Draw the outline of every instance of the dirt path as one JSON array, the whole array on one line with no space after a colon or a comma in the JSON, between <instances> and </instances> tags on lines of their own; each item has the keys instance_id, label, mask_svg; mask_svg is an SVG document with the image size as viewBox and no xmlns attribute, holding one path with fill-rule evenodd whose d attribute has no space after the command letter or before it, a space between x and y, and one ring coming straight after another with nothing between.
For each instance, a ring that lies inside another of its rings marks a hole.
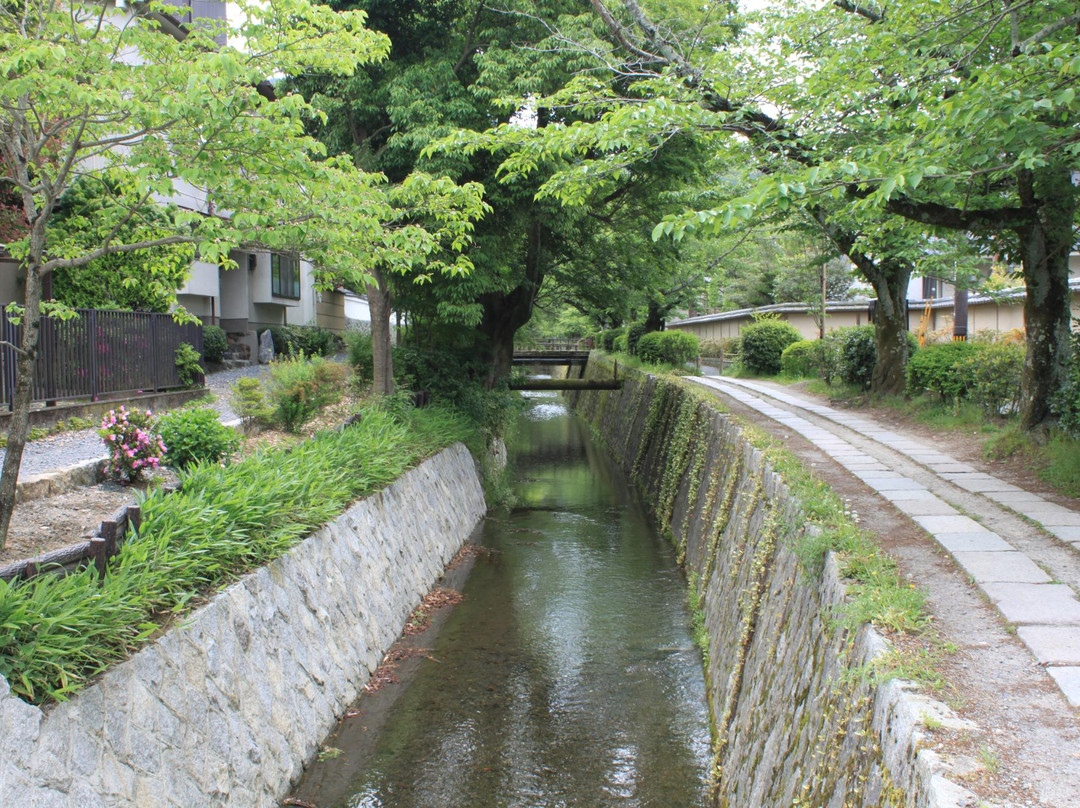
<instances>
[{"instance_id":1,"label":"dirt path","mask_svg":"<svg viewBox=\"0 0 1080 808\"><path fill-rule=\"evenodd\" d=\"M1039 806L1073 808L1080 804L1080 712L1070 706L1057 685L971 578L912 518L834 459L842 440L898 476L909 478L952 506L977 519L988 530L1008 537L1010 543L1045 569L1053 580L1080 586L1080 555L1073 548L983 495L961 488L896 450L851 429L773 399L767 401L786 414L828 434L816 444L792 428L719 391L714 391L732 411L779 437L846 500L864 525L897 561L902 574L928 594L928 605L942 639L957 650L940 655L935 665L949 684L938 694L978 727L976 731L959 733L935 730L930 744L959 764L966 785L986 800L1001 806ZM889 423L888 431L941 448L956 439L949 435L906 435L900 425ZM970 453L962 459L979 470ZM873 417L861 412L859 417L873 421ZM792 392L776 384L777 391Z\"/></svg>"}]
</instances>

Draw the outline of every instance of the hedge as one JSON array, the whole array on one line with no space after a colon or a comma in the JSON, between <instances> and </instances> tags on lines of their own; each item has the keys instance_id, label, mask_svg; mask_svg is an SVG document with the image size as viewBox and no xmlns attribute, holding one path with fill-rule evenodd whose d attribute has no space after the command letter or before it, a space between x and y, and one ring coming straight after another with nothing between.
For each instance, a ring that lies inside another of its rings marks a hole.
<instances>
[{"instance_id":1,"label":"hedge","mask_svg":"<svg viewBox=\"0 0 1080 808\"><path fill-rule=\"evenodd\" d=\"M791 344L802 340L802 335L795 327L785 321L774 319L761 319L742 329L740 336L741 344L741 359L746 368L752 372L772 375L780 372L782 352Z\"/></svg>"},{"instance_id":2,"label":"hedge","mask_svg":"<svg viewBox=\"0 0 1080 808\"><path fill-rule=\"evenodd\" d=\"M673 330L673 331L652 332L642 335L637 345L637 354L643 361L655 364L668 364L676 366L681 366L697 357L699 346L697 336L684 331Z\"/></svg>"}]
</instances>

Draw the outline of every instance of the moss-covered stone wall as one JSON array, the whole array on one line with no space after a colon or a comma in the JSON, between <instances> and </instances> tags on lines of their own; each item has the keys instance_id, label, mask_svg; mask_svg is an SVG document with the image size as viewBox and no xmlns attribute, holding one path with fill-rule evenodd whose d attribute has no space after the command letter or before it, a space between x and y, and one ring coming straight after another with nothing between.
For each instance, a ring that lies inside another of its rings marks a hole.
<instances>
[{"instance_id":1,"label":"moss-covered stone wall","mask_svg":"<svg viewBox=\"0 0 1080 808\"><path fill-rule=\"evenodd\" d=\"M673 543L687 574L699 642L703 647L715 733L714 799L717 806L736 808L804 806L960 806L975 795L941 777L942 763L924 746L923 721L959 722L945 706L917 694L900 681L876 685L867 662L889 648L870 626L854 627L833 618L846 596L835 557L809 572L792 549L809 520L763 451L752 446L741 425L706 397L677 381L629 371L623 390L569 393L571 404L592 426L644 494L659 525ZM612 367L594 357L586 374L611 377Z\"/></svg>"}]
</instances>

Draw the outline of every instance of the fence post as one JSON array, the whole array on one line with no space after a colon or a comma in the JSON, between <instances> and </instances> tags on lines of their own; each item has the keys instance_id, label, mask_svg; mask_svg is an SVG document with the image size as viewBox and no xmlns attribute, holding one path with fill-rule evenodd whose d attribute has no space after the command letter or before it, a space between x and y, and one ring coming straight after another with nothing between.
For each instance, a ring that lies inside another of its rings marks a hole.
<instances>
[{"instance_id":1,"label":"fence post","mask_svg":"<svg viewBox=\"0 0 1080 808\"><path fill-rule=\"evenodd\" d=\"M154 391L157 392L160 388L159 384L158 349L158 342L157 319L159 315L151 312L150 319L151 360L152 364L152 382Z\"/></svg>"},{"instance_id":2,"label":"fence post","mask_svg":"<svg viewBox=\"0 0 1080 808\"><path fill-rule=\"evenodd\" d=\"M92 309L88 313L88 339L90 350L90 366L91 400L96 402L99 398L99 360L98 351L99 345L97 331L97 314L96 310Z\"/></svg>"},{"instance_id":3,"label":"fence post","mask_svg":"<svg viewBox=\"0 0 1080 808\"><path fill-rule=\"evenodd\" d=\"M100 578L104 579L107 567L106 544L106 540L99 537L90 538L89 554L96 568Z\"/></svg>"},{"instance_id":4,"label":"fence post","mask_svg":"<svg viewBox=\"0 0 1080 808\"><path fill-rule=\"evenodd\" d=\"M16 365L17 357L14 347L15 341L14 328L11 324L5 309L0 307L0 337L10 344L1 347L4 364L4 379L8 400L8 410L14 410L14 392L16 376Z\"/></svg>"}]
</instances>

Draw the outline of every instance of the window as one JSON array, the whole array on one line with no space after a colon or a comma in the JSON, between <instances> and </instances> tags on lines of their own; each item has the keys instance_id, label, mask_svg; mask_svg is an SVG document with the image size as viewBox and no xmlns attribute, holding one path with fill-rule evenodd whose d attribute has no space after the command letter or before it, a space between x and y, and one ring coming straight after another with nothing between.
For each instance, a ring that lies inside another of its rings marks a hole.
<instances>
[{"instance_id":1,"label":"window","mask_svg":"<svg viewBox=\"0 0 1080 808\"><path fill-rule=\"evenodd\" d=\"M282 297L297 299L301 297L299 268L296 256L289 255L271 254L271 267L272 295Z\"/></svg>"}]
</instances>

